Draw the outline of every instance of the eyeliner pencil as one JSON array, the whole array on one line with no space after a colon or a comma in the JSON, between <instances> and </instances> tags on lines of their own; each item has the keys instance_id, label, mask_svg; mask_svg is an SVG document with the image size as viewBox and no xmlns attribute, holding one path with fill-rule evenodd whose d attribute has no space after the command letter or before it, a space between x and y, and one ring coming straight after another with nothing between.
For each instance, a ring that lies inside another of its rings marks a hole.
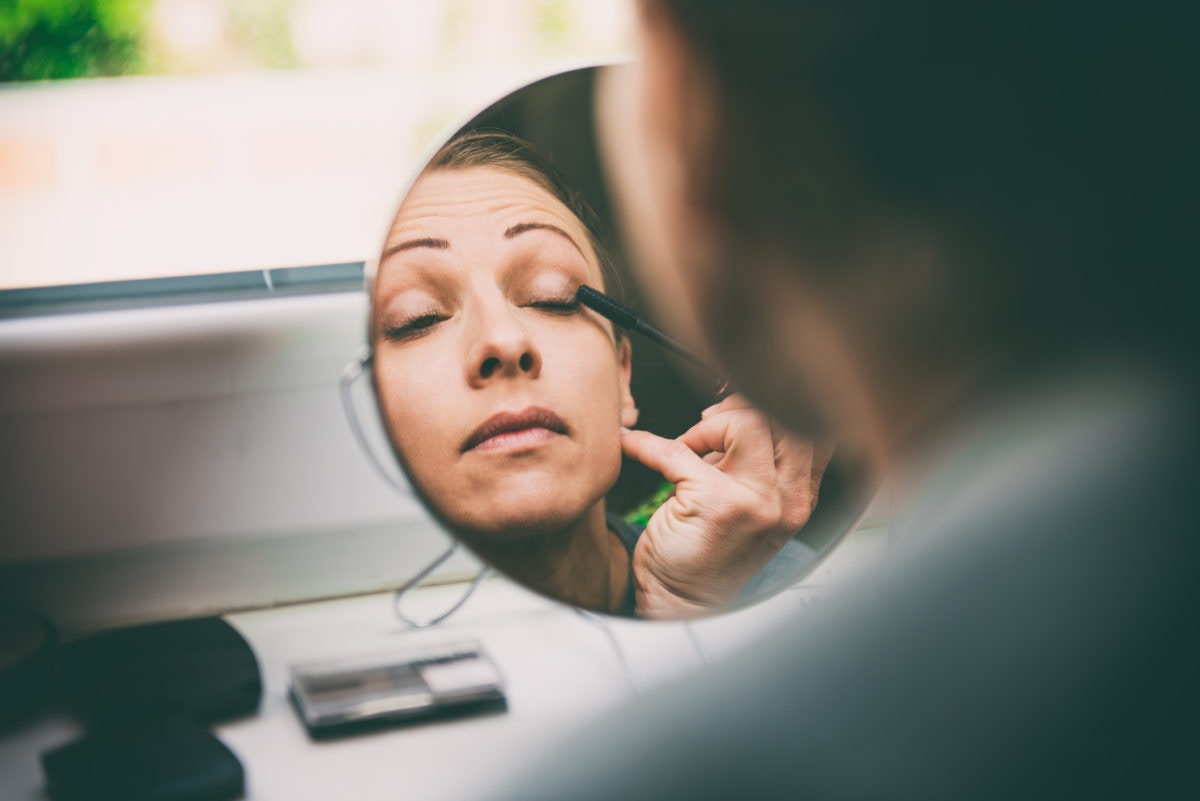
<instances>
[{"instance_id":1,"label":"eyeliner pencil","mask_svg":"<svg viewBox=\"0 0 1200 801\"><path fill-rule=\"evenodd\" d=\"M620 328L637 333L669 350L715 378L719 375L706 363L685 346L641 318L632 311L598 291L586 285L581 285L576 291L576 300L612 322ZM718 383L722 385L720 392L724 394L729 384L718 378Z\"/></svg>"}]
</instances>

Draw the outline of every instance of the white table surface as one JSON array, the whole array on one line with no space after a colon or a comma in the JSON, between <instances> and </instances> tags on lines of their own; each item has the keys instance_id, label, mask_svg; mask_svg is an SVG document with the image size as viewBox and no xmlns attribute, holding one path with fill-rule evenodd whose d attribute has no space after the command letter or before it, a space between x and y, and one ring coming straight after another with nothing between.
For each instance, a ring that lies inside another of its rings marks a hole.
<instances>
[{"instance_id":1,"label":"white table surface","mask_svg":"<svg viewBox=\"0 0 1200 801\"><path fill-rule=\"evenodd\" d=\"M248 639L258 658L264 681L263 699L256 715L215 726L216 735L237 754L246 772L247 800L264 801L315 799L477 799L549 745L654 686L734 652L781 617L820 612L819 595L886 552L886 532L878 529L856 532L810 579L751 609L690 624L607 621L628 668L624 670L613 641L599 624L501 579L489 579L458 613L434 629L408 632L393 615L391 594L379 594L231 614L226 619ZM405 650L411 647L468 639L480 641L505 678L508 709L504 712L412 724L320 742L312 742L286 699L288 667L297 663ZM15 730L0 734L0 799L46 799L37 754L73 739L81 730L67 712L50 712ZM405 612L415 619L452 603L461 585L416 589L405 602Z\"/></svg>"}]
</instances>

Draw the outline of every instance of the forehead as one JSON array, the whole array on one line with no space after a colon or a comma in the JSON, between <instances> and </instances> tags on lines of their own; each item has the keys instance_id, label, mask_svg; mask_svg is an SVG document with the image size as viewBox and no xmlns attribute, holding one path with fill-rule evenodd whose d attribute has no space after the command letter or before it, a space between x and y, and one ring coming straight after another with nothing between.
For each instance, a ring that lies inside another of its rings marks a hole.
<instances>
[{"instance_id":1,"label":"forehead","mask_svg":"<svg viewBox=\"0 0 1200 801\"><path fill-rule=\"evenodd\" d=\"M385 249L416 237L444 236L451 239L450 244L454 248L453 235L474 232L486 234L502 233L513 224L532 222L550 223L564 230L593 266L597 261L586 227L563 203L531 179L499 168L487 167L472 167L463 169L442 169L424 173L416 182L405 199L392 224Z\"/></svg>"}]
</instances>

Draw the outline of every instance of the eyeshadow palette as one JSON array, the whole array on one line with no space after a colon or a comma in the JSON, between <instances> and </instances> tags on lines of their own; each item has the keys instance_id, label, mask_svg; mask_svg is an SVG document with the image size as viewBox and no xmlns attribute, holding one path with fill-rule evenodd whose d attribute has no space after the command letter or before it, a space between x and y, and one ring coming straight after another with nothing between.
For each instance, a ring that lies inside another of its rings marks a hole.
<instances>
[{"instance_id":1,"label":"eyeshadow palette","mask_svg":"<svg viewBox=\"0 0 1200 801\"><path fill-rule=\"evenodd\" d=\"M290 669L289 698L312 738L320 738L437 716L499 710L505 707L503 680L498 670L476 641L451 643L398 653L380 654L348 660L297 665Z\"/></svg>"}]
</instances>

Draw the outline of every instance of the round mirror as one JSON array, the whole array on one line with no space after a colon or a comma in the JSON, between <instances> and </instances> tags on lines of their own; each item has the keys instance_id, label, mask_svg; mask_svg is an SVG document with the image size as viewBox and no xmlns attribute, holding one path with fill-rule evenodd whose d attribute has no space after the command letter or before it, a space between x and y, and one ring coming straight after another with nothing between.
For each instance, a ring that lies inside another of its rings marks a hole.
<instances>
[{"instance_id":1,"label":"round mirror","mask_svg":"<svg viewBox=\"0 0 1200 801\"><path fill-rule=\"evenodd\" d=\"M832 444L790 436L722 383L720 376L662 331L642 303L614 220L597 150L592 101L600 67L569 71L525 86L484 110L442 143L405 193L369 269L371 380L394 456L433 515L485 562L538 593L596 612L656 619L694 617L744 606L794 584L818 564L858 519L870 495L853 458Z\"/></svg>"}]
</instances>

